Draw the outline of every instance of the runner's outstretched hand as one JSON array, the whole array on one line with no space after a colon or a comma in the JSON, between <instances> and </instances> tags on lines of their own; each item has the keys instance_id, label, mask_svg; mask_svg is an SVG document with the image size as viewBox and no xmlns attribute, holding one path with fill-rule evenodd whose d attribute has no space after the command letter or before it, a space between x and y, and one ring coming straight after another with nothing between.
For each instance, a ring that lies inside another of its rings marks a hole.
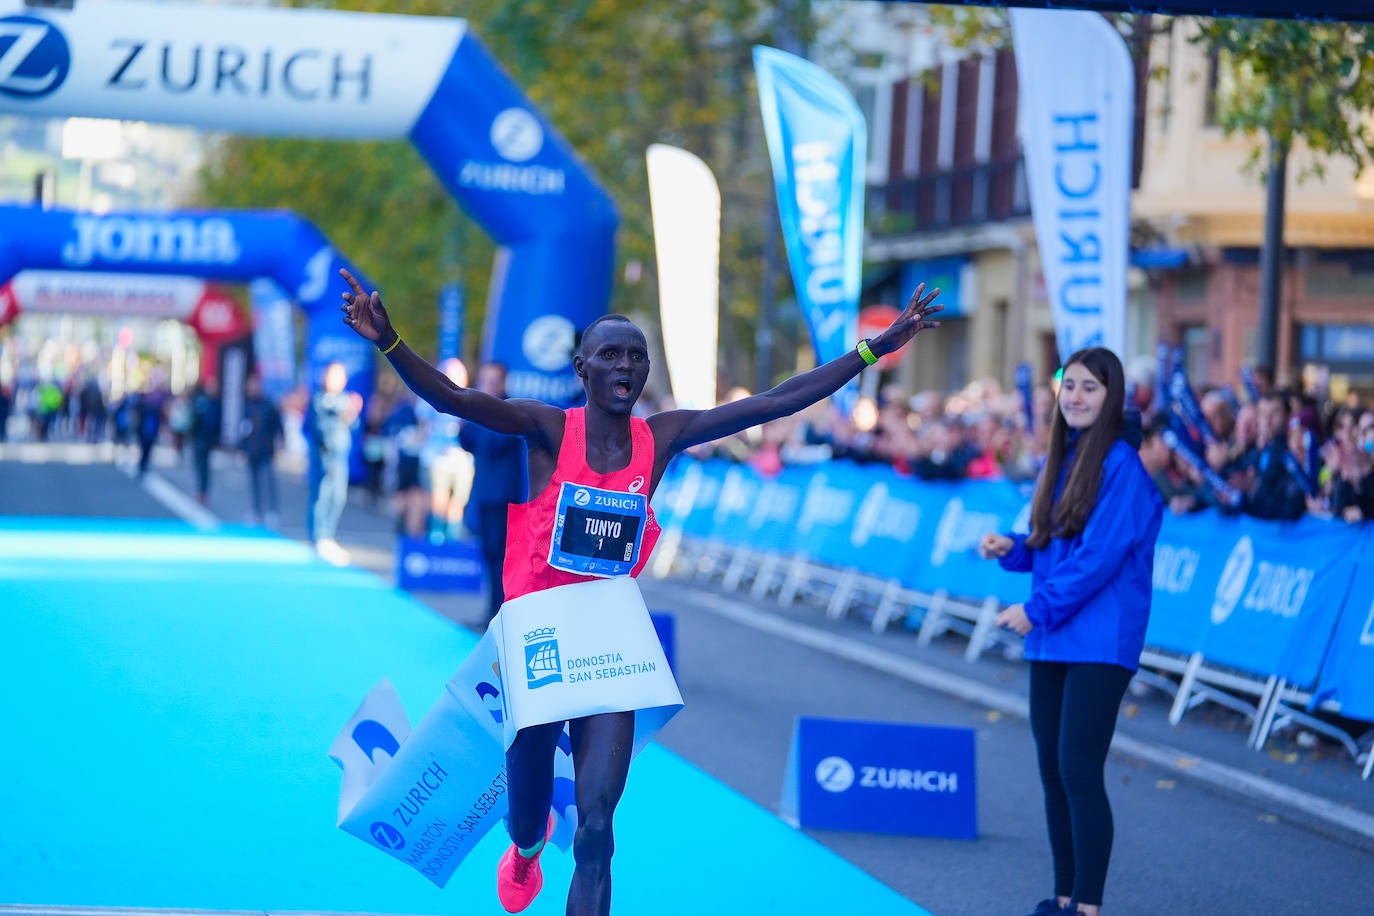
<instances>
[{"instance_id":1,"label":"runner's outstretched hand","mask_svg":"<svg viewBox=\"0 0 1374 916\"><path fill-rule=\"evenodd\" d=\"M941 292L938 287L926 295L924 282L917 286L906 307L889 327L870 340L870 348L874 355L881 357L901 349L918 333L922 330L939 326L940 322L928 320L931 316L943 310L943 305L931 305Z\"/></svg>"},{"instance_id":2,"label":"runner's outstretched hand","mask_svg":"<svg viewBox=\"0 0 1374 916\"><path fill-rule=\"evenodd\" d=\"M382 303L380 293L374 290L370 295L366 294L354 276L345 268L340 268L340 273L351 289L342 294L344 303L341 307L344 323L365 339L375 343L382 341L388 343L396 338L397 334L391 324L388 313Z\"/></svg>"}]
</instances>

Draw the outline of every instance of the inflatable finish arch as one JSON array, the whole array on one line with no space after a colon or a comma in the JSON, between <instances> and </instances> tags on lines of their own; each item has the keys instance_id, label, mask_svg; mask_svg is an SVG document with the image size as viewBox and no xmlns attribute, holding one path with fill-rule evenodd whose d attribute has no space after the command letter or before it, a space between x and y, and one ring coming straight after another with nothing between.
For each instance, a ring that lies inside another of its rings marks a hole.
<instances>
[{"instance_id":1,"label":"inflatable finish arch","mask_svg":"<svg viewBox=\"0 0 1374 916\"><path fill-rule=\"evenodd\" d=\"M73 10L26 7L20 0L0 0L0 112L38 116L89 116L162 122L255 134L371 139L409 138L462 206L499 245L483 355L508 364L511 394L568 404L580 389L569 364L574 331L605 311L610 295L617 214L608 196L459 19L274 8L139 2L135 0L78 0ZM313 367L333 357L314 348L344 347L349 332L341 326L313 334L306 360ZM338 302L344 286L330 271L320 301Z\"/></svg>"},{"instance_id":2,"label":"inflatable finish arch","mask_svg":"<svg viewBox=\"0 0 1374 916\"><path fill-rule=\"evenodd\" d=\"M309 381L314 385L326 364L337 359L348 367L350 388L366 394L372 390L374 363L371 345L342 325L338 308L342 296L336 279L338 268L346 267L365 283L365 276L344 259L314 225L287 211L243 212L112 213L99 215L72 211L0 206L0 285L24 269L79 270L128 273L194 275L208 279L244 283L268 276L299 303L306 315L306 351L310 354Z\"/></svg>"}]
</instances>

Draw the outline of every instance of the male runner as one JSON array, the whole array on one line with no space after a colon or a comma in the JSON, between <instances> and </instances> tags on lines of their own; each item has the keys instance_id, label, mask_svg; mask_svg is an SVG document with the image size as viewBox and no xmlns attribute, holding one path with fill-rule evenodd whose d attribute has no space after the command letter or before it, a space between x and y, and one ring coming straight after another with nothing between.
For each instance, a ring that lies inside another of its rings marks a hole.
<instances>
[{"instance_id":1,"label":"male runner","mask_svg":"<svg viewBox=\"0 0 1374 916\"><path fill-rule=\"evenodd\" d=\"M599 577L637 574L646 562L659 529L647 504L671 458L679 452L794 413L832 394L881 357L901 348L923 329L939 326L929 318L943 309L921 283L891 326L841 357L782 382L771 390L706 410L669 410L641 420L631 413L648 379L650 364L645 334L624 316L606 315L592 322L584 332L572 364L586 391L586 407L566 411L533 399L501 399L454 383L399 339L378 292L366 293L347 270L340 271L351 289L343 294L344 323L377 345L406 384L437 410L526 441L530 502L510 507L510 537L504 574L507 601L495 625L531 593L603 580ZM518 912L528 906L543 885L538 859L548 835L555 752L564 724L568 724L573 749L577 826L573 844L575 868L568 894L567 914L609 914L611 893L612 818L626 782L633 744L634 706L621 711L568 717L521 727L507 746L511 845L498 867L498 894L507 911ZM576 511L568 494L579 489L611 494L615 504L638 505L623 517L630 535L612 536L615 523L592 519L585 528L602 535L595 546L553 536ZM512 666L500 659L504 681L524 667L524 659ZM615 611L593 604L584 608L589 617Z\"/></svg>"}]
</instances>

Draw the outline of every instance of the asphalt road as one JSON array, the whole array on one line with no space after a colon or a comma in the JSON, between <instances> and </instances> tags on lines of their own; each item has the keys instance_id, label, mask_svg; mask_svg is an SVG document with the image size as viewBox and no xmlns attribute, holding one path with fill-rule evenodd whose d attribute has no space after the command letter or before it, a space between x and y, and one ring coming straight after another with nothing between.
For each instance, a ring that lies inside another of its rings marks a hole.
<instances>
[{"instance_id":1,"label":"asphalt road","mask_svg":"<svg viewBox=\"0 0 1374 916\"><path fill-rule=\"evenodd\" d=\"M827 621L820 609L803 605L785 609L724 591L716 581L645 577L644 589L651 608L673 612L677 623L677 669L688 707L661 733L662 744L767 809L777 810L794 722L801 715L969 727L976 735L979 839L956 840L808 831L824 844L938 916L1026 913L1049 889L1049 860L1028 726L1014 708L1026 690L1024 665L993 654L970 666L962 660L963 640L952 635L920 649L911 633L874 634L858 620ZM1177 729L1166 724L1167 697L1152 693L1127 696L1119 732L1150 754L1114 753L1107 772L1116 818L1116 839L1105 910L1114 914L1211 914L1374 913L1374 783L1360 782L1356 764L1332 743L1300 748L1289 736L1278 739L1267 754L1245 750L1243 722L1229 712L1205 707L1190 714ZM133 479L99 450L0 446L0 515L171 517L175 506L197 513L184 493L190 486L189 469L164 452L151 487ZM383 507L374 509L355 493L338 535L358 564L389 578L394 562L394 528ZM217 469L205 522L242 520L246 513L246 473L227 464ZM478 627L482 612L478 597L422 593L417 597L461 626ZM305 496L297 478L283 474L283 535L303 538ZM922 685L943 676L974 686L977 700ZM1241 776L1275 787L1276 794L1257 793ZM876 665L864 652L880 652L891 664ZM1354 826L1330 814L1348 812ZM786 873L760 877L785 882Z\"/></svg>"}]
</instances>

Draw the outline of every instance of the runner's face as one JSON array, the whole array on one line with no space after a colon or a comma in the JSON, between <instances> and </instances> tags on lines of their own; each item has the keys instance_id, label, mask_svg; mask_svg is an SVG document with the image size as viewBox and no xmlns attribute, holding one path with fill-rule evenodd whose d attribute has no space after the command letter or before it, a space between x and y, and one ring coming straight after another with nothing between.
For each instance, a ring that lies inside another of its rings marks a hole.
<instances>
[{"instance_id":1,"label":"runner's face","mask_svg":"<svg viewBox=\"0 0 1374 916\"><path fill-rule=\"evenodd\" d=\"M641 394L648 377L650 366L645 337L639 329L630 323L617 321L598 324L584 342L582 353L575 358L575 369L583 381L589 404L612 414L628 414Z\"/></svg>"}]
</instances>

